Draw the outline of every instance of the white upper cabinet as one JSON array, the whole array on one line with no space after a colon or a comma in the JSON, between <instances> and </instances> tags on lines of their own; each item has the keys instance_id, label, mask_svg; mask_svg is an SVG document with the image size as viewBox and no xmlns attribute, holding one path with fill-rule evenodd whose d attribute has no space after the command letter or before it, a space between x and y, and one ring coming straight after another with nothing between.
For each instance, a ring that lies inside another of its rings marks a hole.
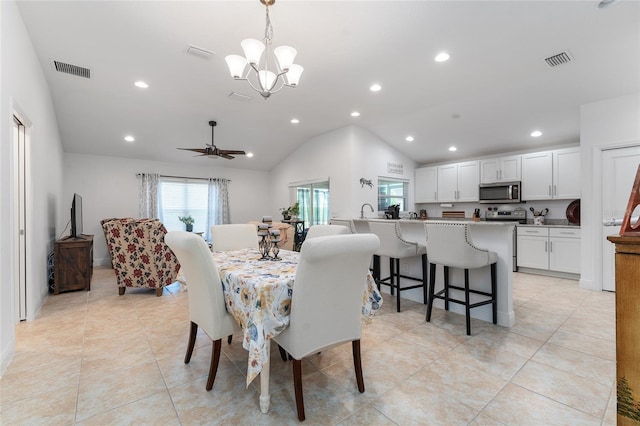
<instances>
[{"instance_id":1,"label":"white upper cabinet","mask_svg":"<svg viewBox=\"0 0 640 426\"><path fill-rule=\"evenodd\" d=\"M500 182L521 181L521 155L513 155L515 156L499 157L482 160L480 162L481 183L491 183Z\"/></svg>"},{"instance_id":2,"label":"white upper cabinet","mask_svg":"<svg viewBox=\"0 0 640 426\"><path fill-rule=\"evenodd\" d=\"M415 186L414 184L415 192L415 203L424 203L435 202L438 200L437 195L437 167L415 168Z\"/></svg>"},{"instance_id":3,"label":"white upper cabinet","mask_svg":"<svg viewBox=\"0 0 640 426\"><path fill-rule=\"evenodd\" d=\"M522 155L522 200L527 201L536 200L580 198L580 152L578 147L527 154Z\"/></svg>"},{"instance_id":4,"label":"white upper cabinet","mask_svg":"<svg viewBox=\"0 0 640 426\"><path fill-rule=\"evenodd\" d=\"M553 198L558 199L572 199L581 197L581 183L580 152L579 148L572 148L554 151L553 167L554 167L553 173L554 177Z\"/></svg>"},{"instance_id":5,"label":"white upper cabinet","mask_svg":"<svg viewBox=\"0 0 640 426\"><path fill-rule=\"evenodd\" d=\"M439 166L437 168L437 193L439 202L477 202L479 199L479 161L466 162Z\"/></svg>"}]
</instances>

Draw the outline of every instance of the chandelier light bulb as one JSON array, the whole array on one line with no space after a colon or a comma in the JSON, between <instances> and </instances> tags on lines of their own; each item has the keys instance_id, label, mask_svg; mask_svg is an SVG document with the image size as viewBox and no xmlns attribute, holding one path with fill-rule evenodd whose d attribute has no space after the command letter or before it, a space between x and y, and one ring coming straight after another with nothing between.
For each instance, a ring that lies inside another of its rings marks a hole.
<instances>
[{"instance_id":1,"label":"chandelier light bulb","mask_svg":"<svg viewBox=\"0 0 640 426\"><path fill-rule=\"evenodd\" d=\"M231 75L234 79L239 79L242 77L245 68L247 64L247 60L243 57L239 55L229 55L224 58L227 64Z\"/></svg>"},{"instance_id":2,"label":"chandelier light bulb","mask_svg":"<svg viewBox=\"0 0 640 426\"><path fill-rule=\"evenodd\" d=\"M294 59L297 54L297 50L295 48L288 46L281 46L274 49L274 54L276 57L281 70L284 71L288 71L293 64Z\"/></svg>"},{"instance_id":3,"label":"chandelier light bulb","mask_svg":"<svg viewBox=\"0 0 640 426\"><path fill-rule=\"evenodd\" d=\"M245 55L246 60L250 64L255 65L259 64L262 54L265 49L265 45L261 41L254 39L246 39L241 42L241 46Z\"/></svg>"}]
</instances>

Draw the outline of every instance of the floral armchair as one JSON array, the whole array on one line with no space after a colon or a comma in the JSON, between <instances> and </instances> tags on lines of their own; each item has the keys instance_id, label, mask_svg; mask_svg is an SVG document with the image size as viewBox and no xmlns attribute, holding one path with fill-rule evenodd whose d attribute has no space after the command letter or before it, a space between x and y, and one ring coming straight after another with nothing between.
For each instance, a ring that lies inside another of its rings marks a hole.
<instances>
[{"instance_id":1,"label":"floral armchair","mask_svg":"<svg viewBox=\"0 0 640 426\"><path fill-rule=\"evenodd\" d=\"M112 263L112 267L115 271L120 295L124 295L126 287L141 287L155 289L158 297L162 295L163 287L176 281L180 266L176 257L164 241L164 236L168 231L158 219L134 219L130 218L118 219L113 218L101 221Z\"/></svg>"}]
</instances>

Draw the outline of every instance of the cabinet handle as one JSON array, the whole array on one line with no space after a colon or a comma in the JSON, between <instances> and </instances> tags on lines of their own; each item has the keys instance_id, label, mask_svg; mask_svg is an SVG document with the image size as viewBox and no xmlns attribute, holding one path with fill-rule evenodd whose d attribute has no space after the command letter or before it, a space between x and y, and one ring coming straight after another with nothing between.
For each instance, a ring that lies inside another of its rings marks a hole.
<instances>
[{"instance_id":1,"label":"cabinet handle","mask_svg":"<svg viewBox=\"0 0 640 426\"><path fill-rule=\"evenodd\" d=\"M531 230L525 230L525 232L530 233L537 233L537 231Z\"/></svg>"},{"instance_id":2,"label":"cabinet handle","mask_svg":"<svg viewBox=\"0 0 640 426\"><path fill-rule=\"evenodd\" d=\"M571 232L562 232L561 230L560 234L569 235L575 235Z\"/></svg>"},{"instance_id":3,"label":"cabinet handle","mask_svg":"<svg viewBox=\"0 0 640 426\"><path fill-rule=\"evenodd\" d=\"M553 188L553 194L554 196L557 195L557 185L554 185Z\"/></svg>"},{"instance_id":4,"label":"cabinet handle","mask_svg":"<svg viewBox=\"0 0 640 426\"><path fill-rule=\"evenodd\" d=\"M437 192L434 192L434 200L437 200Z\"/></svg>"},{"instance_id":5,"label":"cabinet handle","mask_svg":"<svg viewBox=\"0 0 640 426\"><path fill-rule=\"evenodd\" d=\"M548 252L548 242L545 242L545 252Z\"/></svg>"},{"instance_id":6,"label":"cabinet handle","mask_svg":"<svg viewBox=\"0 0 640 426\"><path fill-rule=\"evenodd\" d=\"M548 195L551 196L552 194L551 184L550 186L549 184L548 189Z\"/></svg>"},{"instance_id":7,"label":"cabinet handle","mask_svg":"<svg viewBox=\"0 0 640 426\"><path fill-rule=\"evenodd\" d=\"M496 179L499 180L499 172L500 171L496 170Z\"/></svg>"},{"instance_id":8,"label":"cabinet handle","mask_svg":"<svg viewBox=\"0 0 640 426\"><path fill-rule=\"evenodd\" d=\"M502 170L499 170L499 179L502 179Z\"/></svg>"},{"instance_id":9,"label":"cabinet handle","mask_svg":"<svg viewBox=\"0 0 640 426\"><path fill-rule=\"evenodd\" d=\"M550 241L549 244L549 252L552 252L552 241Z\"/></svg>"}]
</instances>

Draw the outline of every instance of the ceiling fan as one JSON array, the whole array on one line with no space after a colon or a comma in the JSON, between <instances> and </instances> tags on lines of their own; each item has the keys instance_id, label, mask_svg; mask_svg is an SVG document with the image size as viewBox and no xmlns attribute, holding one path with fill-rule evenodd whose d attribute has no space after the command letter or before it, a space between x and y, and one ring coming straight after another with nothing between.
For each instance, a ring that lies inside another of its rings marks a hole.
<instances>
[{"instance_id":1,"label":"ceiling fan","mask_svg":"<svg viewBox=\"0 0 640 426\"><path fill-rule=\"evenodd\" d=\"M214 156L222 157L228 159L235 159L234 155L246 155L245 151L239 150L228 150L220 149L214 145L214 128L217 124L216 121L209 121L209 125L211 126L212 130L212 139L211 144L206 144L206 148L176 148L182 150L186 150L196 152L202 154L199 156L203 156L216 157Z\"/></svg>"}]
</instances>

